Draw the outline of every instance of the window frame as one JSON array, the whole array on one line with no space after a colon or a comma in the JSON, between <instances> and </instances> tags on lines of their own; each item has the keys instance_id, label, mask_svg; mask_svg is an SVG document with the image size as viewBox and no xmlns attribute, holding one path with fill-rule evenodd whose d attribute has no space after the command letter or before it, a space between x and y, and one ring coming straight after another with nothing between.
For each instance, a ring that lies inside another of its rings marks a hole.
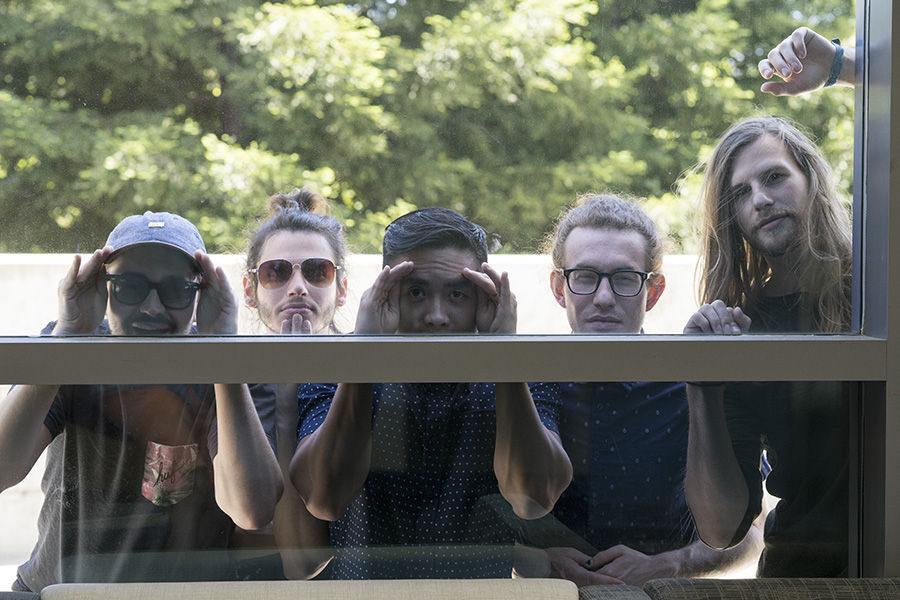
<instances>
[{"instance_id":1,"label":"window frame","mask_svg":"<svg viewBox=\"0 0 900 600\"><path fill-rule=\"evenodd\" d=\"M296 337L76 338L38 338L0 337L0 383L131 383L279 381L418 382L440 381L715 380L727 381L810 380L862 382L859 387L859 421L852 428L859 452L851 459L850 575L900 577L900 436L887 425L900 422L900 311L889 311L890 300L900 298L900 209L891 212L891 189L900 195L900 128L891 125L900 121L900 10L892 11L892 2L857 1L857 80L866 83L856 88L854 170L854 321L862 335L763 336L720 338L693 336L632 336L597 338L576 335L418 338L395 336Z\"/></svg>"}]
</instances>

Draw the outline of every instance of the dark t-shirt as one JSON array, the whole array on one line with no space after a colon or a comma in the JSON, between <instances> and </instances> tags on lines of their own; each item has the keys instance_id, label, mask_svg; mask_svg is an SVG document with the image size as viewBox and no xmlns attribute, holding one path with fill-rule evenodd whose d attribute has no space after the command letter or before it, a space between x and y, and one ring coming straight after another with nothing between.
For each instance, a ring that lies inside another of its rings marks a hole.
<instances>
[{"instance_id":1,"label":"dark t-shirt","mask_svg":"<svg viewBox=\"0 0 900 600\"><path fill-rule=\"evenodd\" d=\"M759 566L759 576L838 576L846 573L848 561L849 490L848 486L850 413L848 385L840 382L761 382L731 384L726 389L725 402L726 418L735 453L750 493L747 514L734 542L739 542L761 509L763 479L760 470L760 455L764 449L771 471L765 479L768 492L780 499L768 516L765 527L765 547ZM754 332L788 332L807 331L799 294L781 297L764 298L751 314Z\"/></svg>"},{"instance_id":2,"label":"dark t-shirt","mask_svg":"<svg viewBox=\"0 0 900 600\"><path fill-rule=\"evenodd\" d=\"M646 382L608 383L543 383L531 385L535 399L555 396L561 399L560 432L563 445L573 465L573 481L557 503L553 513L557 519L600 551L621 543L647 554L655 554L684 547L695 540L695 531L683 492L688 430L688 412L684 383Z\"/></svg>"},{"instance_id":3,"label":"dark t-shirt","mask_svg":"<svg viewBox=\"0 0 900 600\"><path fill-rule=\"evenodd\" d=\"M39 539L30 559L18 569L19 577L34 591L58 582L101 582L217 579L223 576L226 559L222 554L196 555L196 550L225 550L233 524L214 502L212 460L216 452L215 404L211 386L185 386L89 385L61 387L44 422L54 439L48 448L42 488L45 496L38 523Z\"/></svg>"},{"instance_id":4,"label":"dark t-shirt","mask_svg":"<svg viewBox=\"0 0 900 600\"><path fill-rule=\"evenodd\" d=\"M332 543L338 550L332 573L338 579L441 578L509 577L512 565L509 550L514 534L490 509L482 509L483 501L500 494L493 466L496 421L495 393L493 384L381 384L373 386L373 439L371 467L363 488L342 516L329 527ZM335 393L336 385L301 385L298 391L300 414L299 438L310 434L323 423ZM558 404L555 399L534 402L543 425L557 432Z\"/></svg>"}]
</instances>

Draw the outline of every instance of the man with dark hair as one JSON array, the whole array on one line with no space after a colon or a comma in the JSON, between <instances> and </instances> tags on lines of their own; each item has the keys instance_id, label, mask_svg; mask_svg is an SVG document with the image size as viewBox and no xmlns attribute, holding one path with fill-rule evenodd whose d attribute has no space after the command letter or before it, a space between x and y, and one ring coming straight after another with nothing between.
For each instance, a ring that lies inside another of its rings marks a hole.
<instances>
[{"instance_id":1,"label":"man with dark hair","mask_svg":"<svg viewBox=\"0 0 900 600\"><path fill-rule=\"evenodd\" d=\"M302 386L299 391L301 440L291 466L291 479L313 515L331 521L331 540L337 551L333 574L340 578L509 577L512 563L499 552L459 548L466 544L511 542L511 533L476 507L480 498L501 493L521 518L536 518L548 513L571 479L571 467L557 435L557 406L555 401L533 402L525 383L481 384L436 384L351 384ZM386 230L383 251L384 268L363 296L355 327L358 334L430 333L515 333L516 306L506 273L499 273L488 264L485 231L452 210L432 208L415 211L394 221ZM379 556L376 546L391 546L394 552Z\"/></svg>"},{"instance_id":2,"label":"man with dark hair","mask_svg":"<svg viewBox=\"0 0 900 600\"><path fill-rule=\"evenodd\" d=\"M123 385L20 385L12 389L0 406L0 491L23 480L45 448L49 449L42 487L45 497L38 524L39 539L30 559L20 567L13 589L38 591L53 583L218 579L229 576L222 552L190 561L193 551L226 549L235 524L247 529L260 528L270 522L281 490L281 474L245 385ZM102 334L147 336L189 334L195 325L200 334L230 334L236 331L237 307L222 269L213 266L196 227L176 214L150 212L125 218L110 234L105 247L94 252L84 263L77 255L59 287L59 316L43 333L57 336Z\"/></svg>"}]
</instances>

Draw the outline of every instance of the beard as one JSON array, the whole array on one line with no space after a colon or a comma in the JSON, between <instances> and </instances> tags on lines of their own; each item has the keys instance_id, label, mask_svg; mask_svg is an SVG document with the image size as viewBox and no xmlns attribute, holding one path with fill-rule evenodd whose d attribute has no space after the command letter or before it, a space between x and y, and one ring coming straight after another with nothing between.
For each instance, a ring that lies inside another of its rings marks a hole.
<instances>
[{"instance_id":1,"label":"beard","mask_svg":"<svg viewBox=\"0 0 900 600\"><path fill-rule=\"evenodd\" d=\"M777 258L783 257L797 248L801 242L799 231L794 217L785 217L771 232L758 228L748 233L742 232L745 239L751 248L762 255Z\"/></svg>"}]
</instances>

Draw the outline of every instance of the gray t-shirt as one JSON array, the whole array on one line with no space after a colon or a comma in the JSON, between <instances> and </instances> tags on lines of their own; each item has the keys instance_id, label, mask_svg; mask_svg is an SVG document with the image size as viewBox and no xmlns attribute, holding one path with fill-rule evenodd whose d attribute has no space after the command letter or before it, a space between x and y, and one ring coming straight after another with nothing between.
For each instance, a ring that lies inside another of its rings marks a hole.
<instances>
[{"instance_id":1,"label":"gray t-shirt","mask_svg":"<svg viewBox=\"0 0 900 600\"><path fill-rule=\"evenodd\" d=\"M39 538L30 559L18 568L18 576L33 592L58 582L97 582L199 580L228 578L226 548L234 524L215 502L212 464L217 448L214 393L211 385L89 385L61 387L44 422L52 437L42 487L45 496L38 523Z\"/></svg>"}]
</instances>

